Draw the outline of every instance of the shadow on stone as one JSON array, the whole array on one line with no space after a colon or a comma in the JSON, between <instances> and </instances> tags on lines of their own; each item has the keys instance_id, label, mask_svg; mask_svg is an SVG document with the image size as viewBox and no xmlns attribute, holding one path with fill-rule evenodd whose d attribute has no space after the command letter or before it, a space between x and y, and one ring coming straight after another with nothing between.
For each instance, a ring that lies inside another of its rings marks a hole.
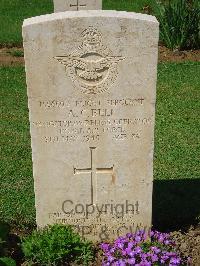
<instances>
[{"instance_id":1,"label":"shadow on stone","mask_svg":"<svg viewBox=\"0 0 200 266\"><path fill-rule=\"evenodd\" d=\"M153 205L153 225L155 229L160 230L183 230L191 225L195 225L199 221L200 215L200 179L194 179L192 180L188 179L183 180L154 180Z\"/></svg>"}]
</instances>

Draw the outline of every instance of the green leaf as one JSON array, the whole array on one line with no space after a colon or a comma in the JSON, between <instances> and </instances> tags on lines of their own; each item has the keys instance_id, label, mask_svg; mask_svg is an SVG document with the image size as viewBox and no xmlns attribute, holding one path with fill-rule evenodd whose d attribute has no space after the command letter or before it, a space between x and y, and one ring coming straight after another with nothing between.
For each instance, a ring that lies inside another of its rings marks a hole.
<instances>
[{"instance_id":1,"label":"green leaf","mask_svg":"<svg viewBox=\"0 0 200 266\"><path fill-rule=\"evenodd\" d=\"M156 15L160 23L160 37L166 46L172 50L195 49L200 49L200 4L198 4L198 0L194 0L189 3L188 0L176 0L165 2L164 4L160 3L156 0L153 0L153 3L152 3L155 15Z\"/></svg>"},{"instance_id":2,"label":"green leaf","mask_svg":"<svg viewBox=\"0 0 200 266\"><path fill-rule=\"evenodd\" d=\"M15 260L11 259L13 258L4 257L2 258L0 258L0 265L3 266L16 266L16 264Z\"/></svg>"}]
</instances>

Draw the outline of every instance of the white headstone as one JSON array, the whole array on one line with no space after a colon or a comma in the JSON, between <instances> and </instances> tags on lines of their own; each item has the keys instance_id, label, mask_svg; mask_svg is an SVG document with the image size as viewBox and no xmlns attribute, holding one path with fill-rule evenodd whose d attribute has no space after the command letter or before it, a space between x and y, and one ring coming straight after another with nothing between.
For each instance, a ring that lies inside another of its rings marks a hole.
<instances>
[{"instance_id":1,"label":"white headstone","mask_svg":"<svg viewBox=\"0 0 200 266\"><path fill-rule=\"evenodd\" d=\"M101 10L102 8L102 0L54 0L54 12L74 11L83 10Z\"/></svg>"},{"instance_id":2,"label":"white headstone","mask_svg":"<svg viewBox=\"0 0 200 266\"><path fill-rule=\"evenodd\" d=\"M153 162L155 105L156 97L157 53L158 45L158 23L155 17L133 13L110 11L82 11L78 12L66 12L32 18L25 20L23 30L31 132L32 144L33 169L35 188L37 223L39 227L54 223L74 224L87 238L98 241L109 240L136 228L151 227L152 200Z\"/></svg>"}]
</instances>

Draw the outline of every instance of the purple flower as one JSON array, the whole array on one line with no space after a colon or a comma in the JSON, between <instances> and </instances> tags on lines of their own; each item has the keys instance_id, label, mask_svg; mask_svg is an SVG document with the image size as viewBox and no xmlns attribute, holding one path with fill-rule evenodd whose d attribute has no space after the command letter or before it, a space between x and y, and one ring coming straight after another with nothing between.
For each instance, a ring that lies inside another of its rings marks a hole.
<instances>
[{"instance_id":1,"label":"purple flower","mask_svg":"<svg viewBox=\"0 0 200 266\"><path fill-rule=\"evenodd\" d=\"M154 246L150 248L152 249L151 250L156 254L160 253L162 251L160 249Z\"/></svg>"},{"instance_id":2,"label":"purple flower","mask_svg":"<svg viewBox=\"0 0 200 266\"><path fill-rule=\"evenodd\" d=\"M168 240L164 240L164 244L167 245L171 244L170 243L170 241Z\"/></svg>"},{"instance_id":3,"label":"purple flower","mask_svg":"<svg viewBox=\"0 0 200 266\"><path fill-rule=\"evenodd\" d=\"M158 240L161 244L164 240L164 236L163 235L159 235Z\"/></svg>"},{"instance_id":4,"label":"purple flower","mask_svg":"<svg viewBox=\"0 0 200 266\"><path fill-rule=\"evenodd\" d=\"M130 258L132 259L127 259L127 263L130 265L135 265L135 258Z\"/></svg>"},{"instance_id":5,"label":"purple flower","mask_svg":"<svg viewBox=\"0 0 200 266\"><path fill-rule=\"evenodd\" d=\"M127 238L131 238L132 236L132 234L131 233L127 233L126 236Z\"/></svg>"},{"instance_id":6,"label":"purple flower","mask_svg":"<svg viewBox=\"0 0 200 266\"><path fill-rule=\"evenodd\" d=\"M174 243L171 239L169 235L165 233L161 233L157 231L150 231L149 234L151 236L152 246L144 230L140 230L133 234L129 233L122 237L117 238L112 244L102 243L100 246L103 252L103 259L102 266L125 266L129 265L140 266L151 266L156 263L160 265L179 266L183 264L183 263L187 264L187 261L189 262L189 258L186 261L185 257L183 260L175 250L174 247Z\"/></svg>"},{"instance_id":7,"label":"purple flower","mask_svg":"<svg viewBox=\"0 0 200 266\"><path fill-rule=\"evenodd\" d=\"M113 256L109 255L107 259L108 261L109 262L113 262L115 259Z\"/></svg>"},{"instance_id":8,"label":"purple flower","mask_svg":"<svg viewBox=\"0 0 200 266\"><path fill-rule=\"evenodd\" d=\"M143 262L142 262L138 265L143 266L152 266L151 262L145 261Z\"/></svg>"},{"instance_id":9,"label":"purple flower","mask_svg":"<svg viewBox=\"0 0 200 266\"><path fill-rule=\"evenodd\" d=\"M136 236L135 239L135 240L137 243L141 241L141 237L140 236Z\"/></svg>"},{"instance_id":10,"label":"purple flower","mask_svg":"<svg viewBox=\"0 0 200 266\"><path fill-rule=\"evenodd\" d=\"M155 233L156 232L152 231L150 233L150 237L153 237Z\"/></svg>"},{"instance_id":11,"label":"purple flower","mask_svg":"<svg viewBox=\"0 0 200 266\"><path fill-rule=\"evenodd\" d=\"M127 255L131 257L133 257L135 254L135 252L130 249L126 250Z\"/></svg>"},{"instance_id":12,"label":"purple flower","mask_svg":"<svg viewBox=\"0 0 200 266\"><path fill-rule=\"evenodd\" d=\"M110 250L110 253L114 253L116 251L115 247L111 247L113 248L110 248L109 252Z\"/></svg>"},{"instance_id":13,"label":"purple flower","mask_svg":"<svg viewBox=\"0 0 200 266\"><path fill-rule=\"evenodd\" d=\"M102 262L102 266L110 266L110 263L108 262Z\"/></svg>"},{"instance_id":14,"label":"purple flower","mask_svg":"<svg viewBox=\"0 0 200 266\"><path fill-rule=\"evenodd\" d=\"M151 258L152 262L157 262L158 260L158 256L154 254L152 254Z\"/></svg>"},{"instance_id":15,"label":"purple flower","mask_svg":"<svg viewBox=\"0 0 200 266\"><path fill-rule=\"evenodd\" d=\"M128 244L128 248L131 249L133 248L134 244L134 242L129 242Z\"/></svg>"},{"instance_id":16,"label":"purple flower","mask_svg":"<svg viewBox=\"0 0 200 266\"><path fill-rule=\"evenodd\" d=\"M115 263L115 266L126 266L126 262L120 259L119 261Z\"/></svg>"},{"instance_id":17,"label":"purple flower","mask_svg":"<svg viewBox=\"0 0 200 266\"><path fill-rule=\"evenodd\" d=\"M123 249L124 245L123 243L119 242L116 244L116 248L117 247L121 249Z\"/></svg>"},{"instance_id":18,"label":"purple flower","mask_svg":"<svg viewBox=\"0 0 200 266\"><path fill-rule=\"evenodd\" d=\"M106 243L102 243L100 246L103 251L108 251L110 246L110 245Z\"/></svg>"},{"instance_id":19,"label":"purple flower","mask_svg":"<svg viewBox=\"0 0 200 266\"><path fill-rule=\"evenodd\" d=\"M135 251L136 254L138 254L142 251L141 247L137 246L134 251Z\"/></svg>"},{"instance_id":20,"label":"purple flower","mask_svg":"<svg viewBox=\"0 0 200 266\"><path fill-rule=\"evenodd\" d=\"M161 256L161 258L164 262L168 262L167 261L169 258L170 257L166 255L162 255L164 256Z\"/></svg>"},{"instance_id":21,"label":"purple flower","mask_svg":"<svg viewBox=\"0 0 200 266\"><path fill-rule=\"evenodd\" d=\"M181 261L180 258L176 257L172 258L170 260L170 265L179 265Z\"/></svg>"}]
</instances>

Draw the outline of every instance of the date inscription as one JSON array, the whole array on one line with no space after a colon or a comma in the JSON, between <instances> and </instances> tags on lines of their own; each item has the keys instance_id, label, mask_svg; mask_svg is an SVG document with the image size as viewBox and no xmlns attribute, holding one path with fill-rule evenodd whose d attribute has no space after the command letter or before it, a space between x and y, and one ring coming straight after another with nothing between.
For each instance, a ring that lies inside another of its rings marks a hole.
<instances>
[{"instance_id":1,"label":"date inscription","mask_svg":"<svg viewBox=\"0 0 200 266\"><path fill-rule=\"evenodd\" d=\"M69 100L41 100L37 101L36 106L44 120L42 121L31 121L32 129L38 132L38 137L45 143L53 143L94 142L99 142L103 137L108 137L113 141L139 141L143 136L143 130L152 124L152 117L146 117L143 111L146 103L143 97L138 98L116 99L94 100L87 100L79 99L71 101ZM123 117L129 113L130 117ZM54 119L59 117L63 119Z\"/></svg>"}]
</instances>

